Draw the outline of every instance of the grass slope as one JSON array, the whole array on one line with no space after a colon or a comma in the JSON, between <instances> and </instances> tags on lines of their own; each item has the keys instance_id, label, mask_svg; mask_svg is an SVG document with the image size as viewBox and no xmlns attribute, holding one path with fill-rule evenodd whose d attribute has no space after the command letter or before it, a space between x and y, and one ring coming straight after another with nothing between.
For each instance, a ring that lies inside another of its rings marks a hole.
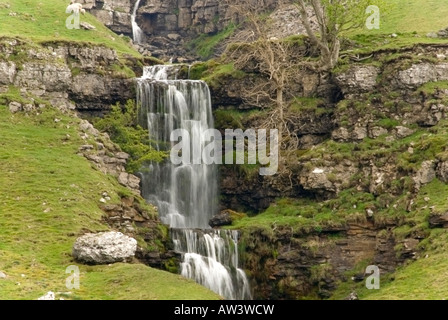
<instances>
[{"instance_id":1,"label":"grass slope","mask_svg":"<svg viewBox=\"0 0 448 320\"><path fill-rule=\"evenodd\" d=\"M116 264L109 266L87 266L79 265L81 271L80 290L69 290L65 287L66 267L75 264L71 257L71 249L76 237L83 230L100 231L109 229L99 221L103 213L98 207L102 192L108 192L113 202L118 203L121 194L126 192L115 180L94 169L86 159L76 154L79 146L83 143L77 132L78 120L49 109L40 111L40 114L11 114L5 106L0 106L0 128L1 136L0 173L0 270L7 274L7 280L0 279L0 299L35 299L49 291L60 292L72 291L71 295L64 297L75 299L217 299L217 295L191 281L184 279L178 275L153 269L140 264Z\"/></svg>"},{"instance_id":2,"label":"grass slope","mask_svg":"<svg viewBox=\"0 0 448 320\"><path fill-rule=\"evenodd\" d=\"M448 15L448 0L393 0L386 3L390 6L382 16L379 30L373 30L370 32L385 33L405 33L409 32L426 33L446 28L448 25L448 21L446 18Z\"/></svg>"},{"instance_id":3,"label":"grass slope","mask_svg":"<svg viewBox=\"0 0 448 320\"><path fill-rule=\"evenodd\" d=\"M102 44L117 50L118 53L124 54L128 54L139 57L139 53L130 47L127 37L121 38L111 31L90 14L81 15L81 22L85 21L96 27L96 30L70 29L66 28L66 20L70 15L65 12L67 6L70 1L58 0L0 0L0 36L22 37L30 39L36 42L63 41L68 41L87 42L95 44Z\"/></svg>"}]
</instances>

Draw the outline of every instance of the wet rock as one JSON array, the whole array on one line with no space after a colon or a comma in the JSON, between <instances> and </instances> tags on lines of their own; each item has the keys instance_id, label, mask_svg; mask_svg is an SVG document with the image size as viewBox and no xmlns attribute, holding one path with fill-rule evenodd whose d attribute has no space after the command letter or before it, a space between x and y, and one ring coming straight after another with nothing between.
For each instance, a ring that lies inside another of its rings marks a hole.
<instances>
[{"instance_id":1,"label":"wet rock","mask_svg":"<svg viewBox=\"0 0 448 320\"><path fill-rule=\"evenodd\" d=\"M210 219L209 224L212 228L217 227L228 225L231 225L232 223L232 219L229 211L225 210L224 210Z\"/></svg>"}]
</instances>

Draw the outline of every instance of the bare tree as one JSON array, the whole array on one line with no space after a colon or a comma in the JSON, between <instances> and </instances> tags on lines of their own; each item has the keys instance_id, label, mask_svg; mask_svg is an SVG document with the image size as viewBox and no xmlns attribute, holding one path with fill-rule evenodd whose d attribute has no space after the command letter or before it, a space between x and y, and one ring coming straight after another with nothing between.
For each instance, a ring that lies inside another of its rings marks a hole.
<instances>
[{"instance_id":1,"label":"bare tree","mask_svg":"<svg viewBox=\"0 0 448 320\"><path fill-rule=\"evenodd\" d=\"M260 126L278 129L281 149L292 149L297 147L298 138L290 130L289 120L285 111L291 93L287 89L304 65L305 47L298 39L280 39L270 36L270 26L271 22L263 0L256 1L246 0L227 0L230 6L240 14L246 17L243 30L231 39L232 43L226 50L226 55L234 64L235 68L243 70L250 70L262 75L261 80L254 83L253 87L243 90L243 95L247 103L261 107L265 107L268 111L268 117ZM282 3L277 3L278 7Z\"/></svg>"},{"instance_id":2,"label":"bare tree","mask_svg":"<svg viewBox=\"0 0 448 320\"><path fill-rule=\"evenodd\" d=\"M298 0L297 4L300 10L302 22L312 43L320 51L320 62L318 68L321 71L331 71L338 61L340 52L340 34L346 30L361 28L364 24L366 20L366 9L372 5L380 6L384 9L386 6L383 0ZM314 18L318 26L318 36L315 29L313 30L311 22Z\"/></svg>"}]
</instances>

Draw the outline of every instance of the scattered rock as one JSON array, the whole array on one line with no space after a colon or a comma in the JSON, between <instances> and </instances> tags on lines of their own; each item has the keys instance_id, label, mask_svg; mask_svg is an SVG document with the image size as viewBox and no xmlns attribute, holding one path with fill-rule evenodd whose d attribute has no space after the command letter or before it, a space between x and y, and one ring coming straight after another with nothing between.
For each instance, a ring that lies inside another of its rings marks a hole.
<instances>
[{"instance_id":1,"label":"scattered rock","mask_svg":"<svg viewBox=\"0 0 448 320\"><path fill-rule=\"evenodd\" d=\"M438 162L436 173L438 179L439 178L442 182L447 183L448 183L448 161Z\"/></svg>"},{"instance_id":2,"label":"scattered rock","mask_svg":"<svg viewBox=\"0 0 448 320\"><path fill-rule=\"evenodd\" d=\"M48 292L43 296L40 297L36 300L55 300L55 296L54 292L50 291Z\"/></svg>"},{"instance_id":3,"label":"scattered rock","mask_svg":"<svg viewBox=\"0 0 448 320\"><path fill-rule=\"evenodd\" d=\"M332 139L336 141L343 142L345 142L349 140L350 138L350 134L347 128L343 127L337 129L332 132Z\"/></svg>"},{"instance_id":4,"label":"scattered rock","mask_svg":"<svg viewBox=\"0 0 448 320\"><path fill-rule=\"evenodd\" d=\"M366 138L367 136L367 128L362 126L355 126L355 127L352 134L352 139L357 140L362 140Z\"/></svg>"},{"instance_id":5,"label":"scattered rock","mask_svg":"<svg viewBox=\"0 0 448 320\"><path fill-rule=\"evenodd\" d=\"M23 110L22 107L22 105L20 103L16 102L12 101L14 102L10 102L9 107L10 112L12 113L16 113Z\"/></svg>"},{"instance_id":6,"label":"scattered rock","mask_svg":"<svg viewBox=\"0 0 448 320\"><path fill-rule=\"evenodd\" d=\"M435 228L439 227L448 228L448 213L443 214L433 213L434 214L430 214L429 221L429 223L430 227Z\"/></svg>"},{"instance_id":7,"label":"scattered rock","mask_svg":"<svg viewBox=\"0 0 448 320\"><path fill-rule=\"evenodd\" d=\"M181 35L177 34L169 34L167 35L168 39L175 41L177 41L181 39L182 37Z\"/></svg>"},{"instance_id":8,"label":"scattered rock","mask_svg":"<svg viewBox=\"0 0 448 320\"><path fill-rule=\"evenodd\" d=\"M7 277L7 276L4 272L0 271L0 279L6 279Z\"/></svg>"},{"instance_id":9,"label":"scattered rock","mask_svg":"<svg viewBox=\"0 0 448 320\"><path fill-rule=\"evenodd\" d=\"M92 30L96 29L96 27L88 23L83 21L83 22L80 23L80 27L86 30Z\"/></svg>"},{"instance_id":10,"label":"scattered rock","mask_svg":"<svg viewBox=\"0 0 448 320\"><path fill-rule=\"evenodd\" d=\"M422 164L420 169L413 178L414 181L416 186L416 189L419 190L421 186L429 183L435 179L436 177L435 165L434 161L424 161Z\"/></svg>"},{"instance_id":11,"label":"scattered rock","mask_svg":"<svg viewBox=\"0 0 448 320\"><path fill-rule=\"evenodd\" d=\"M395 134L397 138L402 139L407 137L415 133L415 130L405 127L401 126L397 126L396 128L395 126Z\"/></svg>"},{"instance_id":12,"label":"scattered rock","mask_svg":"<svg viewBox=\"0 0 448 320\"><path fill-rule=\"evenodd\" d=\"M382 127L376 126L369 129L368 136L373 139L375 139L379 137L388 133L388 130Z\"/></svg>"},{"instance_id":13,"label":"scattered rock","mask_svg":"<svg viewBox=\"0 0 448 320\"><path fill-rule=\"evenodd\" d=\"M79 127L82 132L87 133L92 135L96 137L99 135L99 131L95 128L94 127L89 121L85 120L81 120Z\"/></svg>"},{"instance_id":14,"label":"scattered rock","mask_svg":"<svg viewBox=\"0 0 448 320\"><path fill-rule=\"evenodd\" d=\"M344 299L345 300L349 300L353 301L355 300L359 300L359 298L356 292L351 292L353 293L349 293L351 294Z\"/></svg>"},{"instance_id":15,"label":"scattered rock","mask_svg":"<svg viewBox=\"0 0 448 320\"><path fill-rule=\"evenodd\" d=\"M140 178L134 175L126 173L127 172L123 172L119 174L118 178L118 182L124 186L126 186L134 190L139 190L140 188Z\"/></svg>"},{"instance_id":16,"label":"scattered rock","mask_svg":"<svg viewBox=\"0 0 448 320\"><path fill-rule=\"evenodd\" d=\"M137 247L137 241L134 239L125 235L120 232L105 232L96 234L91 233L82 236L77 239L74 245L72 255L78 261L89 264L109 264L111 263L127 261L134 257Z\"/></svg>"},{"instance_id":17,"label":"scattered rock","mask_svg":"<svg viewBox=\"0 0 448 320\"><path fill-rule=\"evenodd\" d=\"M92 145L83 145L79 147L79 151L86 151L93 150L94 148L94 146Z\"/></svg>"},{"instance_id":18,"label":"scattered rock","mask_svg":"<svg viewBox=\"0 0 448 320\"><path fill-rule=\"evenodd\" d=\"M130 155L124 152L118 152L115 154L116 158L124 160L128 160L130 156Z\"/></svg>"}]
</instances>

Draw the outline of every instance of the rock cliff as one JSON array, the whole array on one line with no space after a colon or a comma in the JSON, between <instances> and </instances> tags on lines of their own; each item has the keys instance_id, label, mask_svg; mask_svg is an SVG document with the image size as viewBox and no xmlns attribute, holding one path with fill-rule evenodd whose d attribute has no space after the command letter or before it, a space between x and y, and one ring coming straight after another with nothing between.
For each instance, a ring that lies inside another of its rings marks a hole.
<instances>
[{"instance_id":1,"label":"rock cliff","mask_svg":"<svg viewBox=\"0 0 448 320\"><path fill-rule=\"evenodd\" d=\"M133 79L126 75L125 71L131 70L122 63L114 50L100 46L89 46L76 43L45 43L40 46L22 40L2 38L0 42L0 53L2 57L0 61L0 93L5 93L9 91L11 86L21 89L19 94L24 100L28 100L28 105L37 107L41 103L46 102L61 109L71 110L76 109L83 112L102 112L109 109L111 105L134 98L134 86Z\"/></svg>"},{"instance_id":2,"label":"rock cliff","mask_svg":"<svg viewBox=\"0 0 448 320\"><path fill-rule=\"evenodd\" d=\"M282 298L291 299L316 295L323 298L329 297L339 281L349 281L344 273L364 261L377 265L384 271L390 271L405 260L419 256L422 241L429 235L428 224L436 228L445 226L445 207L430 190L440 182L446 181L446 140L445 131L447 112L447 63L448 49L446 45L417 45L412 47L374 52L369 63L348 63L328 77L323 78L303 71L289 93L299 102L292 102L286 111L291 130L299 139L299 148L284 159L286 169L271 177L263 177L236 166L221 166L221 187L223 208L255 213L277 205L276 199L287 197L312 200L317 209L328 206L333 214L351 211L357 218L353 221L347 218L333 226L318 226L304 231L274 223L268 228L247 227L242 233L246 252L245 265L254 278L253 286L258 298ZM219 129L237 125L243 128L257 127L264 113L247 105L235 92L251 85L257 72L246 72L237 76L229 74L210 81L214 95L215 113ZM368 195L372 200L353 201L356 195ZM296 211L306 210L298 206ZM350 192L350 197L345 197L346 192ZM412 231L400 232L403 228Z\"/></svg>"}]
</instances>

